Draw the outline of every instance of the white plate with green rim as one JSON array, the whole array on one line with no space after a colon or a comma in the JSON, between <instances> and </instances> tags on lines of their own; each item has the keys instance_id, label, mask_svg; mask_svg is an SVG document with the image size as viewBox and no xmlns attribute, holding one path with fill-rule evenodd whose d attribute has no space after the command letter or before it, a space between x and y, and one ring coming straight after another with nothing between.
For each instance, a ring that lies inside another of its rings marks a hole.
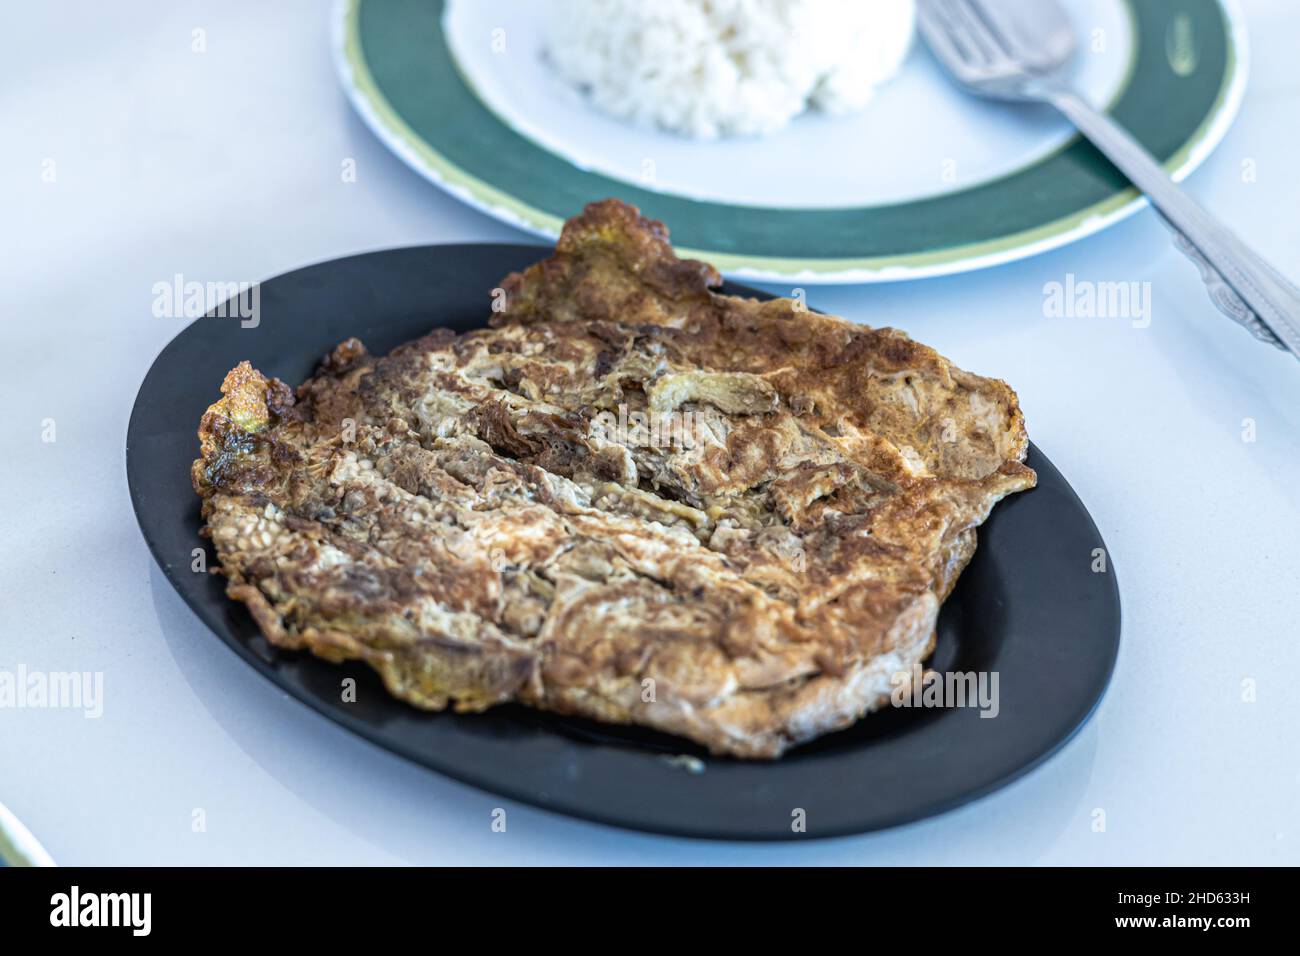
<instances>
[{"instance_id":1,"label":"white plate with green rim","mask_svg":"<svg viewBox=\"0 0 1300 956\"><path fill-rule=\"evenodd\" d=\"M4 805L0 803L0 866L22 867L55 865L49 855L30 832Z\"/></svg>"},{"instance_id":2,"label":"white plate with green rim","mask_svg":"<svg viewBox=\"0 0 1300 956\"><path fill-rule=\"evenodd\" d=\"M636 127L601 114L555 75L542 56L544 4L524 0L339 0L334 47L344 87L361 115L384 143L413 168L464 201L500 219L548 238L588 202L616 195L669 224L676 247L737 277L773 282L830 283L886 281L955 273L1023 258L1092 234L1140 209L1145 201L1104 158L1048 107L982 102L956 89L918 41L898 75L881 87L865 112L839 119L808 113L770 137L703 142ZM1093 102L1101 103L1181 180L1221 141L1239 106L1247 73L1246 34L1232 0L1066 0L1081 41L1075 83Z\"/></svg>"}]
</instances>

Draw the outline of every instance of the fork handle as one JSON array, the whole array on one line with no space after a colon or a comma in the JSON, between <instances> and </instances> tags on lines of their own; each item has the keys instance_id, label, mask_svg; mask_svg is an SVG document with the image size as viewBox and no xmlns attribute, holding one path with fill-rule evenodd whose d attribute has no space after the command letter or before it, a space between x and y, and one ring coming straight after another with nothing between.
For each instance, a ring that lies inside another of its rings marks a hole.
<instances>
[{"instance_id":1,"label":"fork handle","mask_svg":"<svg viewBox=\"0 0 1300 956\"><path fill-rule=\"evenodd\" d=\"M1146 195L1174 231L1176 243L1197 265L1217 307L1263 340L1289 351L1300 360L1300 291L1180 189L1147 151L1124 128L1071 91L1057 89L1043 94L1119 169Z\"/></svg>"}]
</instances>

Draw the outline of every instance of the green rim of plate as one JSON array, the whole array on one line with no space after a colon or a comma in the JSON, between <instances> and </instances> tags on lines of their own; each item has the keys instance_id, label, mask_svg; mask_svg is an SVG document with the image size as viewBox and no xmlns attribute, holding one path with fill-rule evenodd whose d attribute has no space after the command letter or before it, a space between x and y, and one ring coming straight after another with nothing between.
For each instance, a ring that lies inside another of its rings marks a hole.
<instances>
[{"instance_id":1,"label":"green rim of plate","mask_svg":"<svg viewBox=\"0 0 1300 956\"><path fill-rule=\"evenodd\" d=\"M458 69L442 29L444 0L342 0L339 45L345 84L364 119L406 162L459 197L521 227L551 237L586 203L615 195L671 225L675 245L686 255L704 258L725 271L812 278L858 273L952 272L1043 251L1092 232L1140 206L1142 197L1093 146L1075 137L1062 148L1010 174L941 196L893 204L842 208L778 208L705 201L650 191L636 184L581 169L508 127L479 100ZM1123 0L1134 25L1134 59L1110 113L1173 173L1187 171L1223 134L1239 93L1241 30L1220 0Z\"/></svg>"}]
</instances>

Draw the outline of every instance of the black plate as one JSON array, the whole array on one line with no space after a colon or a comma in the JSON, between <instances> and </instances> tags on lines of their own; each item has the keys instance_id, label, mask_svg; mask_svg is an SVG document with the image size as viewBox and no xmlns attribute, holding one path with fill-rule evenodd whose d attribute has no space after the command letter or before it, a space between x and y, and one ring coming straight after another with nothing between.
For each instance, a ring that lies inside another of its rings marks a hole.
<instances>
[{"instance_id":1,"label":"black plate","mask_svg":"<svg viewBox=\"0 0 1300 956\"><path fill-rule=\"evenodd\" d=\"M506 705L478 715L426 714L388 697L376 676L364 665L333 666L306 654L277 651L265 641L243 606L225 598L223 578L191 571L193 548L208 546L199 536L199 503L189 483L190 462L197 456L196 425L226 372L243 358L265 373L296 384L310 375L321 355L353 334L379 354L440 324L460 330L478 327L489 313L491 291L505 274L538 260L547 250L518 244L414 247L362 255L304 268L261 284L258 326L244 329L239 318L206 317L190 324L158 356L139 391L127 434L127 470L131 496L145 540L173 586L206 624L259 672L318 711L385 748L468 783L547 809L615 825L700 838L775 839L840 835L890 826L942 812L1008 783L1051 755L1087 720L1107 685L1119 644L1120 610L1114 569L1093 573L1094 551L1105 547L1092 520L1063 478L1035 447L1029 455L1040 485L999 504L979 534L978 551L942 611L932 666L941 671L998 672L999 715L983 720L975 708L885 710L768 763L712 758L689 742L648 731L617 728ZM357 679L357 702L342 703L339 683L345 675ZM682 753L704 758L703 773L668 758ZM802 808L807 831L795 833L791 823ZM732 285L729 292L768 296Z\"/></svg>"}]
</instances>

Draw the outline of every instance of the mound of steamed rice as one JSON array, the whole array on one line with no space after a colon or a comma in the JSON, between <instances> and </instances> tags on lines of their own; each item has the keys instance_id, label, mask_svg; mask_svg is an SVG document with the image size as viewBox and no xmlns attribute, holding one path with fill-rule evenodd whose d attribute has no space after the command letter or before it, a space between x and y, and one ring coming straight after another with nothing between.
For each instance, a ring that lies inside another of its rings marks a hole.
<instances>
[{"instance_id":1,"label":"mound of steamed rice","mask_svg":"<svg viewBox=\"0 0 1300 956\"><path fill-rule=\"evenodd\" d=\"M910 46L914 20L914 0L554 0L547 46L548 58L568 81L586 92L595 105L614 116L700 138L773 133L810 106L836 115L862 109L871 99L876 86L896 73Z\"/></svg>"}]
</instances>

